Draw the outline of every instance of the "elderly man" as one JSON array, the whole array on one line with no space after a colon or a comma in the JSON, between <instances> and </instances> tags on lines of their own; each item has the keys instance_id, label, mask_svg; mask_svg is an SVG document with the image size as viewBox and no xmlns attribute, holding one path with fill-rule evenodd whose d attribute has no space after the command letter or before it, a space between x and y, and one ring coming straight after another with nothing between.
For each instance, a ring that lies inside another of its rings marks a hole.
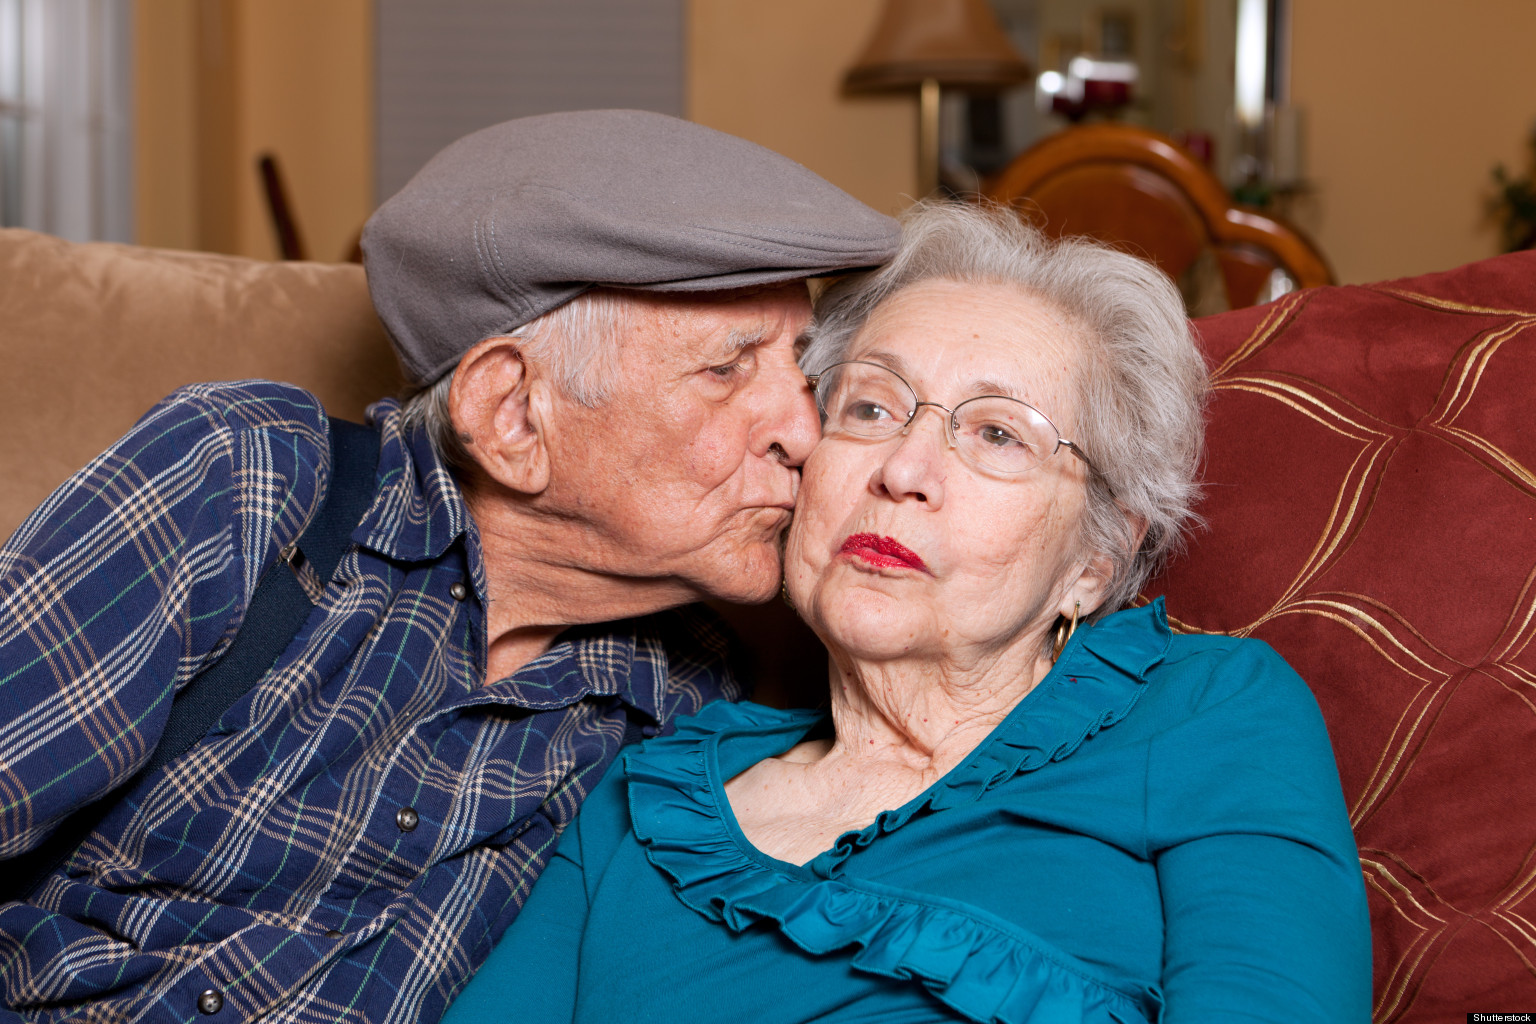
<instances>
[{"instance_id":1,"label":"elderly man","mask_svg":"<svg viewBox=\"0 0 1536 1024\"><path fill-rule=\"evenodd\" d=\"M24 1020L434 1021L518 910L560 831L625 741L736 690L711 621L679 606L705 595L759 602L779 587L779 542L817 426L794 346L810 312L803 278L881 262L894 249L896 226L790 161L737 139L657 114L590 112L525 119L490 128L451 145L372 218L363 237L370 291L418 395L372 407L359 518L342 524L335 572L317 566L319 508L348 488L339 428L304 391L264 381L192 386L170 397L51 498L0 552L0 857L35 850L83 803L102 815L0 913L0 996ZM251 643L272 651L226 704L201 696L224 663L251 662ZM198 701L215 708L165 767L135 775ZM273 624L270 579L302 594L296 631Z\"/></svg>"}]
</instances>

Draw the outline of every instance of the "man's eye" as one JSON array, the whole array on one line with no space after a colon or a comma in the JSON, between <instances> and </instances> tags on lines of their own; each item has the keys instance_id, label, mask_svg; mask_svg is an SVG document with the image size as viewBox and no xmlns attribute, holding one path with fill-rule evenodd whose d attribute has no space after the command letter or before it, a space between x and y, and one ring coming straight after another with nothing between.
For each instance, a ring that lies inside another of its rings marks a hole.
<instances>
[{"instance_id":1,"label":"man's eye","mask_svg":"<svg viewBox=\"0 0 1536 1024\"><path fill-rule=\"evenodd\" d=\"M750 356L744 355L742 357L725 364L712 366L707 369L708 373L723 380L731 380L748 374L752 366L752 360Z\"/></svg>"}]
</instances>

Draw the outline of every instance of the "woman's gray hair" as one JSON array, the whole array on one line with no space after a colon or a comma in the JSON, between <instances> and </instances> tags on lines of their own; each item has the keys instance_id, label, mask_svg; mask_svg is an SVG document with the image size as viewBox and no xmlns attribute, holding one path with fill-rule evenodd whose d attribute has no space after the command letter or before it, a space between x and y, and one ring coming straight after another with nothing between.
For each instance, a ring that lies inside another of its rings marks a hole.
<instances>
[{"instance_id":1,"label":"woman's gray hair","mask_svg":"<svg viewBox=\"0 0 1536 1024\"><path fill-rule=\"evenodd\" d=\"M521 352L543 365L566 397L591 409L608 402L619 371L619 341L632 323L632 313L639 300L613 289L594 288L549 312L507 332L506 336L522 339ZM477 465L452 425L449 400L454 373L452 369L432 383L412 392L403 403L401 427L407 435L417 428L423 429L441 461L464 472Z\"/></svg>"},{"instance_id":2,"label":"woman's gray hair","mask_svg":"<svg viewBox=\"0 0 1536 1024\"><path fill-rule=\"evenodd\" d=\"M1098 618L1129 603L1169 555L1181 546L1185 530L1198 521L1192 508L1199 496L1196 474L1203 443L1203 411L1209 380L1175 284L1152 264L1084 238L1051 240L1002 205L924 200L903 215L903 238L897 254L884 268L840 280L818 298L810 343L801 357L802 369L814 374L841 360L875 308L905 287L928 279L1007 285L1059 309L1079 330L1087 345L1077 382L1077 414L1073 437L1093 462L1081 542L1085 551L1109 555L1114 566L1104 602L1091 618ZM1133 541L1142 522L1147 528L1139 547Z\"/></svg>"}]
</instances>

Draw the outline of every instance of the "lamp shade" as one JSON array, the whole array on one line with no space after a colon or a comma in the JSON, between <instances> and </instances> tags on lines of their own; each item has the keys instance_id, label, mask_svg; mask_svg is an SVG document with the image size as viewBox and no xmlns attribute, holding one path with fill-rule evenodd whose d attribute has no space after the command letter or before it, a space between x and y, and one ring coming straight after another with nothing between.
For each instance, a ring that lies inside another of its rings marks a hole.
<instances>
[{"instance_id":1,"label":"lamp shade","mask_svg":"<svg viewBox=\"0 0 1536 1024\"><path fill-rule=\"evenodd\" d=\"M845 77L844 87L851 92L878 91L909 88L930 79L944 85L975 89L1002 88L1030 80L1033 71L1007 38L986 0L886 0L882 15L861 56Z\"/></svg>"}]
</instances>

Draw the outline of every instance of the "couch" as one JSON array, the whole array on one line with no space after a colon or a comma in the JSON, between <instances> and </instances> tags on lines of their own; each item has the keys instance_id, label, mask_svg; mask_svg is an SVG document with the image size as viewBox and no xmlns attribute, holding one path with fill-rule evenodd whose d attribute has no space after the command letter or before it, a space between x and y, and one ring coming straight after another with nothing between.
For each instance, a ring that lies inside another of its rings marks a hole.
<instances>
[{"instance_id":1,"label":"couch","mask_svg":"<svg viewBox=\"0 0 1536 1024\"><path fill-rule=\"evenodd\" d=\"M1461 1021L1462 1014L1536 1007L1536 597L1536 430L1529 414L1536 391L1536 254L1516 254L1438 274L1375 285L1308 289L1274 303L1196 321L1214 378L1202 531L1143 597L1165 595L1176 628L1256 636L1278 649L1311 684L1329 723L1370 897L1375 947L1376 1022ZM335 414L358 418L368 399L397 390L400 380L357 267L251 261L102 244L77 245L19 230L0 231L0 349L12 387L0 409L0 537L8 536L27 511L171 387L195 380L271 375L310 387ZM770 701L812 697L824 664L815 640L775 601L759 608L724 610L745 640L744 663Z\"/></svg>"},{"instance_id":2,"label":"couch","mask_svg":"<svg viewBox=\"0 0 1536 1024\"><path fill-rule=\"evenodd\" d=\"M368 402L399 390L403 381L382 327L371 310L361 266L348 264L270 263L228 257L100 243L79 245L20 229L0 229L0 346L9 387L0 408L0 538L5 538L50 491L124 432L153 403L178 386L196 381L275 376L310 388L335 415L359 420Z\"/></svg>"}]
</instances>

